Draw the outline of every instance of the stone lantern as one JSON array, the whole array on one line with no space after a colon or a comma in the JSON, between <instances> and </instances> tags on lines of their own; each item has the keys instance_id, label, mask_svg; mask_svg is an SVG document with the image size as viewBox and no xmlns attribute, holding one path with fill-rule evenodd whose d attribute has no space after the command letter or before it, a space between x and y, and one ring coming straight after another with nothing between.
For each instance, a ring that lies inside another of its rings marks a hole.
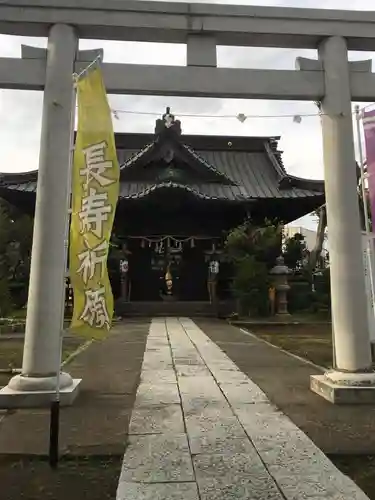
<instances>
[{"instance_id":1,"label":"stone lantern","mask_svg":"<svg viewBox=\"0 0 375 500\"><path fill-rule=\"evenodd\" d=\"M287 294L290 289L288 282L288 276L291 272L289 268L285 265L284 258L280 255L276 260L276 265L271 269L270 273L273 277L273 284L275 288L276 292L276 315L289 315L288 311L288 307Z\"/></svg>"}]
</instances>

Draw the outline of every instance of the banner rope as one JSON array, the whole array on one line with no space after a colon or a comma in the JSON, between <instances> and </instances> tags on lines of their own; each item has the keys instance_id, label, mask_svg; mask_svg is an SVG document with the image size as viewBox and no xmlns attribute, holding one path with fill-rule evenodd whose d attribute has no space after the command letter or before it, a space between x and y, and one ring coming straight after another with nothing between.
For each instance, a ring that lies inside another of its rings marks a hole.
<instances>
[{"instance_id":1,"label":"banner rope","mask_svg":"<svg viewBox=\"0 0 375 500\"><path fill-rule=\"evenodd\" d=\"M82 70L78 73L73 73L73 80L74 80L76 84L80 78L86 74L89 69L90 69L103 58L101 54L97 54L99 55L92 61Z\"/></svg>"}]
</instances>

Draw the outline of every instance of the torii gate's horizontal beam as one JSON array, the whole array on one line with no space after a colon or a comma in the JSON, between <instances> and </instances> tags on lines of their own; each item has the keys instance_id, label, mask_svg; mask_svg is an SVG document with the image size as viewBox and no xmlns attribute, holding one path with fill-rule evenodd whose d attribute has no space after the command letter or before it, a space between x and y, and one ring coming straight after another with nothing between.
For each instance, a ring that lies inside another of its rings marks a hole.
<instances>
[{"instance_id":1,"label":"torii gate's horizontal beam","mask_svg":"<svg viewBox=\"0 0 375 500\"><path fill-rule=\"evenodd\" d=\"M130 0L30 0L0 0L0 33L5 33L28 36L46 36L51 25L57 23L71 24L77 27L80 38L186 43L187 36L195 33L201 35L208 34L215 37L218 45L260 46L302 48L316 48L324 38L332 36L341 36L347 39L349 50L375 50L375 12L346 11L319 9L305 9L225 5L220 4L178 3Z\"/></svg>"},{"instance_id":2,"label":"torii gate's horizontal beam","mask_svg":"<svg viewBox=\"0 0 375 500\"><path fill-rule=\"evenodd\" d=\"M156 95L229 98L276 99L291 99L296 100L313 99L324 94L323 74L315 71L308 72L265 70L256 70L203 67L152 66L140 65L102 64L104 79L108 93L121 94Z\"/></svg>"},{"instance_id":3,"label":"torii gate's horizontal beam","mask_svg":"<svg viewBox=\"0 0 375 500\"><path fill-rule=\"evenodd\" d=\"M225 98L292 100L320 100L324 94L324 79L322 71L265 70L199 67L153 66L104 63L102 69L108 94L156 95ZM0 58L0 88L8 89L43 90L45 82L45 60ZM352 101L375 101L375 74L352 70L351 75ZM76 63L76 72L81 71L88 63Z\"/></svg>"}]
</instances>

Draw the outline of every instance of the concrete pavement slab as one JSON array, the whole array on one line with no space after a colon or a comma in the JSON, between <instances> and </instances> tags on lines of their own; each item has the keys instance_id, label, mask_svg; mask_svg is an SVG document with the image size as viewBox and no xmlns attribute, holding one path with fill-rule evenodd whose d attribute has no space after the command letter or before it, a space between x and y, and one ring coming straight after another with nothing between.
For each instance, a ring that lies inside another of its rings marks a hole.
<instances>
[{"instance_id":1,"label":"concrete pavement slab","mask_svg":"<svg viewBox=\"0 0 375 500\"><path fill-rule=\"evenodd\" d=\"M129 440L129 444L126 450L119 482L136 482L151 483L186 482L194 480L194 476L190 452L187 439L185 434L177 434L173 435L169 433L167 434L159 434L144 436L131 436Z\"/></svg>"},{"instance_id":2,"label":"concrete pavement slab","mask_svg":"<svg viewBox=\"0 0 375 500\"><path fill-rule=\"evenodd\" d=\"M136 408L133 410L129 427L129 435L140 434L153 434L170 433L175 434L184 433L184 425L182 411L180 404L175 404L157 408L152 406L147 408Z\"/></svg>"},{"instance_id":3,"label":"concrete pavement slab","mask_svg":"<svg viewBox=\"0 0 375 500\"><path fill-rule=\"evenodd\" d=\"M198 494L197 486L195 482L187 483L174 483L148 484L142 483L120 482L118 487L117 496L117 500L200 500Z\"/></svg>"}]
</instances>

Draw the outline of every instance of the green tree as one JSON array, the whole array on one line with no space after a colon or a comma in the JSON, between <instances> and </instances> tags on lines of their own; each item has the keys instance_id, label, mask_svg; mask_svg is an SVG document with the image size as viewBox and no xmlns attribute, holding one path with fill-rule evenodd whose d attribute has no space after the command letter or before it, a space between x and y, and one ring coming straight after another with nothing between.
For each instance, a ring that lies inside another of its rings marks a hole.
<instances>
[{"instance_id":1,"label":"green tree","mask_svg":"<svg viewBox=\"0 0 375 500\"><path fill-rule=\"evenodd\" d=\"M0 199L0 278L1 282L0 301L4 304L2 308L8 308L5 304L10 301L10 303L19 306L26 302L29 276L32 241L33 225L33 221L31 217L21 212L16 208L4 200Z\"/></svg>"},{"instance_id":2,"label":"green tree","mask_svg":"<svg viewBox=\"0 0 375 500\"><path fill-rule=\"evenodd\" d=\"M304 235L297 233L289 238L287 238L284 244L284 250L283 255L285 264L291 269L294 270L300 269L303 265L303 264L308 252L306 245Z\"/></svg>"},{"instance_id":3,"label":"green tree","mask_svg":"<svg viewBox=\"0 0 375 500\"><path fill-rule=\"evenodd\" d=\"M266 220L262 226L255 226L250 220L246 220L243 224L232 230L227 236L225 244L226 253L231 261L235 262L246 256L250 255L254 256L257 261L263 262L269 270L275 265L276 258L280 255L282 238L282 228L281 224L276 223Z\"/></svg>"}]
</instances>

